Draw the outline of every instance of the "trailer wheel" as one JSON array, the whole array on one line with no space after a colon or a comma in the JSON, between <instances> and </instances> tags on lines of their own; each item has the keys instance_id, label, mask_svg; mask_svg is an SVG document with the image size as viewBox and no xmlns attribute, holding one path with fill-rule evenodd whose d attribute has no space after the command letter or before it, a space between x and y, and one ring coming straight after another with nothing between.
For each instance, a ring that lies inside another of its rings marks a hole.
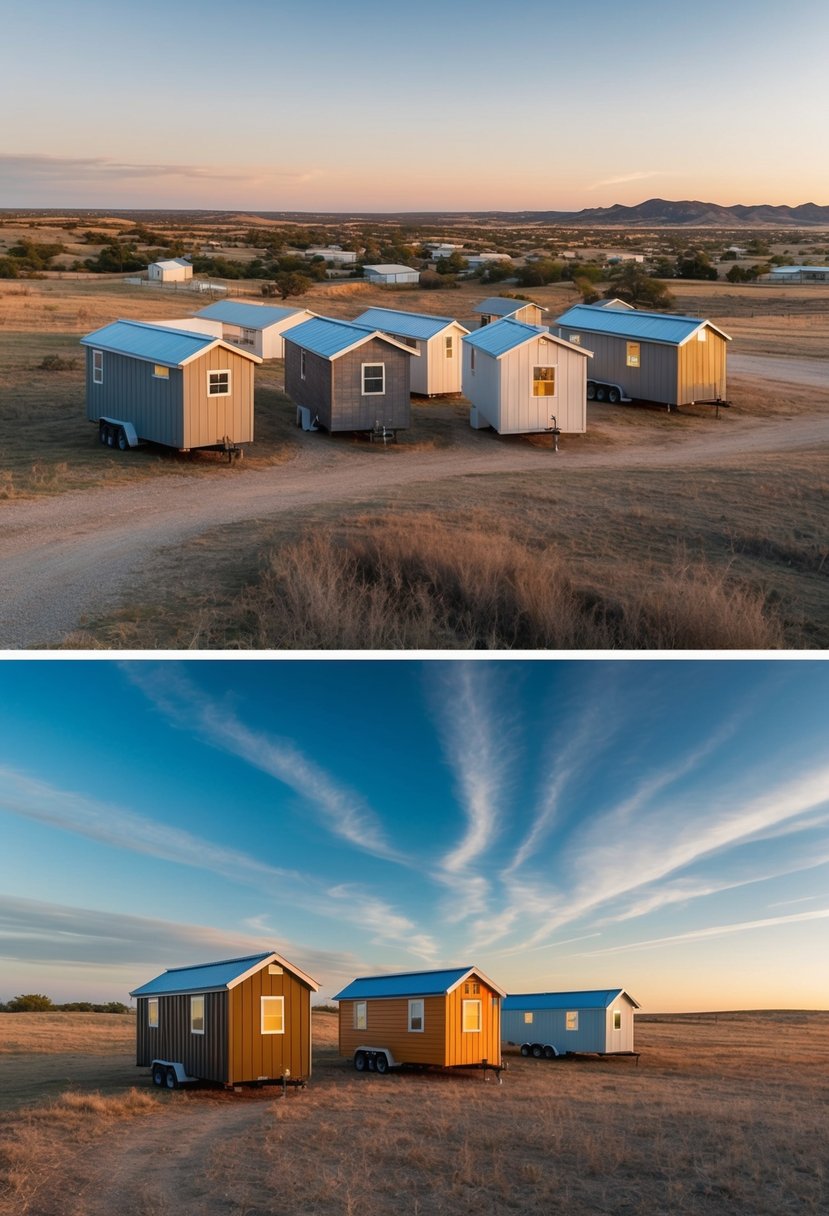
<instances>
[{"instance_id":1,"label":"trailer wheel","mask_svg":"<svg viewBox=\"0 0 829 1216\"><path fill-rule=\"evenodd\" d=\"M545 1059L550 1060L556 1057L557 1053L554 1047L550 1045L545 1045L543 1049L543 1055Z\"/></svg>"},{"instance_id":2,"label":"trailer wheel","mask_svg":"<svg viewBox=\"0 0 829 1216\"><path fill-rule=\"evenodd\" d=\"M153 1067L152 1074L152 1080L154 1085L161 1088L166 1082L166 1069L161 1065L157 1064Z\"/></svg>"},{"instance_id":3,"label":"trailer wheel","mask_svg":"<svg viewBox=\"0 0 829 1216\"><path fill-rule=\"evenodd\" d=\"M354 1067L358 1072L362 1072L367 1069L368 1061L365 1053L361 1051L355 1052L354 1061Z\"/></svg>"},{"instance_id":4,"label":"trailer wheel","mask_svg":"<svg viewBox=\"0 0 829 1216\"><path fill-rule=\"evenodd\" d=\"M609 387L607 394L608 403L614 404L618 403L621 395L618 389L614 387Z\"/></svg>"},{"instance_id":5,"label":"trailer wheel","mask_svg":"<svg viewBox=\"0 0 829 1216\"><path fill-rule=\"evenodd\" d=\"M595 388L595 399L600 402L604 402L607 397L607 391L605 386L600 385Z\"/></svg>"},{"instance_id":6,"label":"trailer wheel","mask_svg":"<svg viewBox=\"0 0 829 1216\"><path fill-rule=\"evenodd\" d=\"M117 445L120 451L127 451L129 447L126 433L123 428L118 428L117 435Z\"/></svg>"},{"instance_id":7,"label":"trailer wheel","mask_svg":"<svg viewBox=\"0 0 829 1216\"><path fill-rule=\"evenodd\" d=\"M542 1048L540 1044L534 1044L531 1049L533 1058L538 1059L542 1058L543 1052Z\"/></svg>"},{"instance_id":8,"label":"trailer wheel","mask_svg":"<svg viewBox=\"0 0 829 1216\"><path fill-rule=\"evenodd\" d=\"M108 435L109 429L107 425L102 422L99 426L99 441L101 444L106 446L108 443Z\"/></svg>"},{"instance_id":9,"label":"trailer wheel","mask_svg":"<svg viewBox=\"0 0 829 1216\"><path fill-rule=\"evenodd\" d=\"M171 1067L166 1070L166 1088L170 1090L174 1090L178 1088L178 1079L175 1070Z\"/></svg>"},{"instance_id":10,"label":"trailer wheel","mask_svg":"<svg viewBox=\"0 0 829 1216\"><path fill-rule=\"evenodd\" d=\"M520 1051L521 1056L526 1058L530 1056L531 1052L531 1048L529 1044L526 1043L521 1046Z\"/></svg>"},{"instance_id":11,"label":"trailer wheel","mask_svg":"<svg viewBox=\"0 0 829 1216\"><path fill-rule=\"evenodd\" d=\"M116 447L116 433L115 428L109 427L107 429L107 445L110 447Z\"/></svg>"},{"instance_id":12,"label":"trailer wheel","mask_svg":"<svg viewBox=\"0 0 829 1216\"><path fill-rule=\"evenodd\" d=\"M378 1052L375 1062L376 1071L380 1074L385 1075L389 1070L388 1057L382 1052Z\"/></svg>"},{"instance_id":13,"label":"trailer wheel","mask_svg":"<svg viewBox=\"0 0 829 1216\"><path fill-rule=\"evenodd\" d=\"M586 395L588 400L594 400L596 396L596 388L594 382L588 382L586 391Z\"/></svg>"}]
</instances>

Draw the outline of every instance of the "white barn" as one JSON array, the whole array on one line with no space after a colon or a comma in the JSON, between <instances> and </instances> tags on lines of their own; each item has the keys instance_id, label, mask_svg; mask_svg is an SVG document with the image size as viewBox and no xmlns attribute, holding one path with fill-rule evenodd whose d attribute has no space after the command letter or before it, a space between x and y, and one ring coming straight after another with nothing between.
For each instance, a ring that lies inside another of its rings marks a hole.
<instances>
[{"instance_id":1,"label":"white barn","mask_svg":"<svg viewBox=\"0 0 829 1216\"><path fill-rule=\"evenodd\" d=\"M564 433L583 433L586 429L587 362L592 353L585 348L555 336L545 329L506 317L463 338L463 392L471 404L470 425L477 430L490 425L501 434L544 432L556 427Z\"/></svg>"},{"instance_id":2,"label":"white barn","mask_svg":"<svg viewBox=\"0 0 829 1216\"><path fill-rule=\"evenodd\" d=\"M418 352L421 357L412 365L411 392L425 396L460 393L462 376L462 338L470 332L453 318L375 307L367 310L355 318L354 324L371 327L398 339Z\"/></svg>"},{"instance_id":3,"label":"white barn","mask_svg":"<svg viewBox=\"0 0 829 1216\"><path fill-rule=\"evenodd\" d=\"M182 258L177 258L151 263L147 269L147 276L149 281L162 282L185 282L191 280L193 275L193 269L190 262Z\"/></svg>"},{"instance_id":4,"label":"white barn","mask_svg":"<svg viewBox=\"0 0 829 1216\"><path fill-rule=\"evenodd\" d=\"M244 349L248 349L263 359L284 358L283 333L316 315L306 309L263 305L232 300L223 300L211 304L198 312L195 317L219 323L223 340Z\"/></svg>"},{"instance_id":5,"label":"white barn","mask_svg":"<svg viewBox=\"0 0 829 1216\"><path fill-rule=\"evenodd\" d=\"M420 272L410 267L396 264L380 264L376 265L367 265L363 267L364 279L376 284L418 284Z\"/></svg>"},{"instance_id":6,"label":"white barn","mask_svg":"<svg viewBox=\"0 0 829 1216\"><path fill-rule=\"evenodd\" d=\"M502 1037L508 1043L519 1046L523 1055L550 1058L571 1053L625 1054L634 1052L634 1011L641 1007L623 988L601 990L507 995L502 1004Z\"/></svg>"}]
</instances>

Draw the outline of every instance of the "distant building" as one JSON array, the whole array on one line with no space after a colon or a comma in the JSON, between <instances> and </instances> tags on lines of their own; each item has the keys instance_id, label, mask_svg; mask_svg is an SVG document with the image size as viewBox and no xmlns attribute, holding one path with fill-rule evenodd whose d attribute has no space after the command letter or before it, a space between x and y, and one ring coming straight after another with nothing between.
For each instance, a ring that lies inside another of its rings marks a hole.
<instances>
[{"instance_id":1,"label":"distant building","mask_svg":"<svg viewBox=\"0 0 829 1216\"><path fill-rule=\"evenodd\" d=\"M224 299L200 310L195 316L221 324L221 336L225 341L245 349L250 349L262 359L284 358L283 334L288 330L315 315L306 309L264 305Z\"/></svg>"},{"instance_id":2,"label":"distant building","mask_svg":"<svg viewBox=\"0 0 829 1216\"><path fill-rule=\"evenodd\" d=\"M344 250L337 246L324 247L320 246L311 246L303 252L303 257L307 260L322 258L327 262L332 262L339 266L355 265L357 258L357 252Z\"/></svg>"},{"instance_id":3,"label":"distant building","mask_svg":"<svg viewBox=\"0 0 829 1216\"><path fill-rule=\"evenodd\" d=\"M191 264L188 260L181 258L153 262L147 269L147 276L149 280L163 283L174 282L185 282L191 280L193 275L193 269Z\"/></svg>"},{"instance_id":4,"label":"distant building","mask_svg":"<svg viewBox=\"0 0 829 1216\"><path fill-rule=\"evenodd\" d=\"M489 297L474 307L473 311L481 317L480 325L483 326L507 317L533 325L540 325L542 321L542 314L548 310L530 301L506 297Z\"/></svg>"},{"instance_id":5,"label":"distant building","mask_svg":"<svg viewBox=\"0 0 829 1216\"><path fill-rule=\"evenodd\" d=\"M829 282L829 267L823 266L783 266L773 268L764 280L773 283L818 283Z\"/></svg>"},{"instance_id":6,"label":"distant building","mask_svg":"<svg viewBox=\"0 0 829 1216\"><path fill-rule=\"evenodd\" d=\"M430 396L459 393L461 389L461 340L469 331L453 318L381 308L370 308L355 318L355 324L377 329L398 339L416 351L420 357L411 366L411 391L419 395Z\"/></svg>"},{"instance_id":7,"label":"distant building","mask_svg":"<svg viewBox=\"0 0 829 1216\"><path fill-rule=\"evenodd\" d=\"M494 263L512 262L510 255L494 252L484 252L480 253L466 255L469 270L477 270Z\"/></svg>"},{"instance_id":8,"label":"distant building","mask_svg":"<svg viewBox=\"0 0 829 1216\"><path fill-rule=\"evenodd\" d=\"M364 278L375 284L419 284L420 271L410 267L394 264L380 264L363 267Z\"/></svg>"}]
</instances>

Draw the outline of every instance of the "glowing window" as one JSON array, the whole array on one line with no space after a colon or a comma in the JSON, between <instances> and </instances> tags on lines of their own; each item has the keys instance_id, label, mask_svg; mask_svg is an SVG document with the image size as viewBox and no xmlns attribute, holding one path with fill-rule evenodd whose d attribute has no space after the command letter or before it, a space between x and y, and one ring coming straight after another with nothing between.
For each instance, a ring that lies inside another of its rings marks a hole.
<instances>
[{"instance_id":1,"label":"glowing window","mask_svg":"<svg viewBox=\"0 0 829 1216\"><path fill-rule=\"evenodd\" d=\"M162 365L154 365L153 372L154 378L169 379L169 368Z\"/></svg>"},{"instance_id":2,"label":"glowing window","mask_svg":"<svg viewBox=\"0 0 829 1216\"><path fill-rule=\"evenodd\" d=\"M205 1034L205 1004L203 995L199 995L190 997L190 1025L192 1034Z\"/></svg>"},{"instance_id":3,"label":"glowing window","mask_svg":"<svg viewBox=\"0 0 829 1216\"><path fill-rule=\"evenodd\" d=\"M474 1000L462 1000L462 1028L463 1032L470 1032L479 1033L481 1030L481 1003L480 999Z\"/></svg>"},{"instance_id":4,"label":"glowing window","mask_svg":"<svg viewBox=\"0 0 829 1216\"><path fill-rule=\"evenodd\" d=\"M566 1011L565 1029L568 1031L578 1031L579 1016L577 1011Z\"/></svg>"},{"instance_id":5,"label":"glowing window","mask_svg":"<svg viewBox=\"0 0 829 1216\"><path fill-rule=\"evenodd\" d=\"M354 1028L358 1030L367 1030L367 1006L365 1001L358 1001L354 1003Z\"/></svg>"},{"instance_id":6,"label":"glowing window","mask_svg":"<svg viewBox=\"0 0 829 1216\"><path fill-rule=\"evenodd\" d=\"M261 1024L260 1028L263 1035L284 1034L284 996L261 996Z\"/></svg>"},{"instance_id":7,"label":"glowing window","mask_svg":"<svg viewBox=\"0 0 829 1216\"><path fill-rule=\"evenodd\" d=\"M529 1025L533 1024L534 1016L533 1012L529 1011L525 1011L523 1016L524 1024Z\"/></svg>"},{"instance_id":8,"label":"glowing window","mask_svg":"<svg viewBox=\"0 0 829 1216\"><path fill-rule=\"evenodd\" d=\"M533 372L533 396L539 396L546 397L555 395L555 367L547 367L535 366Z\"/></svg>"},{"instance_id":9,"label":"glowing window","mask_svg":"<svg viewBox=\"0 0 829 1216\"><path fill-rule=\"evenodd\" d=\"M147 1023L149 1028L158 1028L159 1024L159 1003L158 998L148 998L147 1015Z\"/></svg>"},{"instance_id":10,"label":"glowing window","mask_svg":"<svg viewBox=\"0 0 829 1216\"><path fill-rule=\"evenodd\" d=\"M637 342L626 342L626 366L637 368L640 366L640 344Z\"/></svg>"},{"instance_id":11,"label":"glowing window","mask_svg":"<svg viewBox=\"0 0 829 1216\"><path fill-rule=\"evenodd\" d=\"M613 1010L613 1030L621 1030L621 1010Z\"/></svg>"}]
</instances>

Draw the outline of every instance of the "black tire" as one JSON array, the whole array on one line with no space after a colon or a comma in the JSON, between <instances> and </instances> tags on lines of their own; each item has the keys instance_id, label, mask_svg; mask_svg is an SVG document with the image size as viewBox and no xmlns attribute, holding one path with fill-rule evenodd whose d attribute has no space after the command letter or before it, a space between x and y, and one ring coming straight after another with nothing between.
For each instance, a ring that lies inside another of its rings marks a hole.
<instances>
[{"instance_id":1,"label":"black tire","mask_svg":"<svg viewBox=\"0 0 829 1216\"><path fill-rule=\"evenodd\" d=\"M550 1060L555 1058L557 1054L555 1048L550 1045L545 1045L543 1049L543 1055L545 1059Z\"/></svg>"},{"instance_id":2,"label":"black tire","mask_svg":"<svg viewBox=\"0 0 829 1216\"><path fill-rule=\"evenodd\" d=\"M160 1088L166 1084L166 1068L163 1066L158 1064L153 1067L152 1074L152 1081L154 1085Z\"/></svg>"},{"instance_id":3,"label":"black tire","mask_svg":"<svg viewBox=\"0 0 829 1216\"><path fill-rule=\"evenodd\" d=\"M596 385L592 382L588 382L586 392L587 400L594 400L596 396Z\"/></svg>"},{"instance_id":4,"label":"black tire","mask_svg":"<svg viewBox=\"0 0 829 1216\"><path fill-rule=\"evenodd\" d=\"M122 428L118 428L117 437L117 445L120 451L127 451L129 447L127 436L125 430Z\"/></svg>"},{"instance_id":5,"label":"black tire","mask_svg":"<svg viewBox=\"0 0 829 1216\"><path fill-rule=\"evenodd\" d=\"M531 1050L533 1058L538 1059L542 1058L543 1052L542 1048L540 1044L534 1044Z\"/></svg>"},{"instance_id":6,"label":"black tire","mask_svg":"<svg viewBox=\"0 0 829 1216\"><path fill-rule=\"evenodd\" d=\"M359 1072L363 1072L367 1070L368 1064L368 1060L366 1054L361 1051L356 1051L354 1058L354 1067Z\"/></svg>"},{"instance_id":7,"label":"black tire","mask_svg":"<svg viewBox=\"0 0 829 1216\"><path fill-rule=\"evenodd\" d=\"M375 1064L377 1073L384 1075L389 1072L389 1065L387 1056L382 1052L377 1054Z\"/></svg>"},{"instance_id":8,"label":"black tire","mask_svg":"<svg viewBox=\"0 0 829 1216\"><path fill-rule=\"evenodd\" d=\"M609 403L614 404L619 403L621 395L618 389L614 387L609 387L607 394L607 399Z\"/></svg>"},{"instance_id":9,"label":"black tire","mask_svg":"<svg viewBox=\"0 0 829 1216\"><path fill-rule=\"evenodd\" d=\"M115 428L111 428L107 427L107 445L112 448L116 446L116 432Z\"/></svg>"},{"instance_id":10,"label":"black tire","mask_svg":"<svg viewBox=\"0 0 829 1216\"><path fill-rule=\"evenodd\" d=\"M600 402L604 402L607 398L607 391L605 387L606 386L598 385L595 390L595 399Z\"/></svg>"},{"instance_id":11,"label":"black tire","mask_svg":"<svg viewBox=\"0 0 829 1216\"><path fill-rule=\"evenodd\" d=\"M171 1067L167 1069L165 1080L167 1089L174 1090L178 1088L178 1079L175 1070Z\"/></svg>"},{"instance_id":12,"label":"black tire","mask_svg":"<svg viewBox=\"0 0 829 1216\"><path fill-rule=\"evenodd\" d=\"M101 423L99 426L99 442L105 446L108 444L108 435L109 429L106 424Z\"/></svg>"},{"instance_id":13,"label":"black tire","mask_svg":"<svg viewBox=\"0 0 829 1216\"><path fill-rule=\"evenodd\" d=\"M531 1048L529 1044L526 1043L521 1046L520 1051L521 1056L526 1058L530 1056L531 1052Z\"/></svg>"}]
</instances>

